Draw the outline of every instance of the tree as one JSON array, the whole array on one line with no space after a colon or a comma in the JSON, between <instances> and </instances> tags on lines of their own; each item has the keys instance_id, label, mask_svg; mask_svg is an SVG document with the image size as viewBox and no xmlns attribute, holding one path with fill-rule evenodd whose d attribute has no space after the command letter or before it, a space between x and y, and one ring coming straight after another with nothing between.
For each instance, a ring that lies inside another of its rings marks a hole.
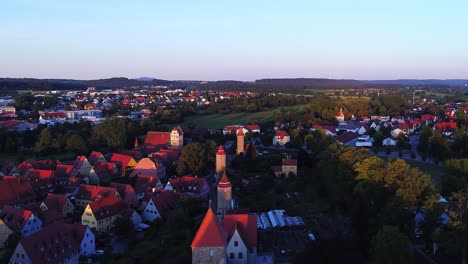
<instances>
[{"instance_id":1,"label":"tree","mask_svg":"<svg viewBox=\"0 0 468 264\"><path fill-rule=\"evenodd\" d=\"M126 127L126 123L125 119L119 118L111 118L110 119L106 119L103 123L97 126L100 133L100 138L111 148L115 150L123 148L126 144L127 134Z\"/></svg>"},{"instance_id":2,"label":"tree","mask_svg":"<svg viewBox=\"0 0 468 264\"><path fill-rule=\"evenodd\" d=\"M376 235L372 240L370 254L370 258L373 263L385 264L406 263L411 263L412 259L412 253L410 245L410 241L407 236L400 232L396 227L388 226L384 226Z\"/></svg>"},{"instance_id":3,"label":"tree","mask_svg":"<svg viewBox=\"0 0 468 264\"><path fill-rule=\"evenodd\" d=\"M39 154L44 154L51 150L52 142L52 135L49 129L50 128L43 128L41 132L38 140L34 148L34 152L38 153Z\"/></svg>"},{"instance_id":4,"label":"tree","mask_svg":"<svg viewBox=\"0 0 468 264\"><path fill-rule=\"evenodd\" d=\"M424 125L421 129L418 147L418 150L421 152L428 153L429 149L428 148L429 143L429 139L432 135L432 129L426 125Z\"/></svg>"},{"instance_id":5,"label":"tree","mask_svg":"<svg viewBox=\"0 0 468 264\"><path fill-rule=\"evenodd\" d=\"M201 175L204 171L206 167L207 163L204 147L199 143L193 143L188 145L187 145L182 148L181 154L177 168L177 173L180 175L184 175L188 173L191 173L195 175Z\"/></svg>"},{"instance_id":6,"label":"tree","mask_svg":"<svg viewBox=\"0 0 468 264\"><path fill-rule=\"evenodd\" d=\"M443 137L440 131L435 131L429 138L429 152L430 154L436 161L445 160L449 157L450 153L450 147L448 141L444 138Z\"/></svg>"},{"instance_id":7,"label":"tree","mask_svg":"<svg viewBox=\"0 0 468 264\"><path fill-rule=\"evenodd\" d=\"M87 148L85 140L80 136L76 134L73 134L67 139L66 144L66 150L71 151L78 155L80 154L84 154L87 152Z\"/></svg>"}]
</instances>

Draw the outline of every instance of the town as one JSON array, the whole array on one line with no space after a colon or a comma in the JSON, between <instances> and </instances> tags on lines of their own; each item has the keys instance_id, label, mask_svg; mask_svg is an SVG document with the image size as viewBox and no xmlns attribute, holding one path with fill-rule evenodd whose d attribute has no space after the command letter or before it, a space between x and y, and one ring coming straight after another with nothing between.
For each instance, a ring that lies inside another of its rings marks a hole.
<instances>
[{"instance_id":1,"label":"town","mask_svg":"<svg viewBox=\"0 0 468 264\"><path fill-rule=\"evenodd\" d=\"M421 91L417 88L391 89L339 89L289 94L281 91L256 92L173 88L169 86L138 86L119 89L98 89L90 86L86 90L64 91L26 91L1 98L1 136L2 160L0 187L0 242L2 263L148 263L158 258L161 262L224 263L302 263L311 258L341 262L347 259L357 262L378 256L379 236L403 237L401 257L419 259L421 263L459 258L455 239L463 240L463 212L459 208L468 198L462 191L468 187L466 172L468 142L465 130L468 112L465 94L458 89L447 90L443 98L438 91ZM344 250L339 256L335 255L336 250Z\"/></svg>"}]
</instances>

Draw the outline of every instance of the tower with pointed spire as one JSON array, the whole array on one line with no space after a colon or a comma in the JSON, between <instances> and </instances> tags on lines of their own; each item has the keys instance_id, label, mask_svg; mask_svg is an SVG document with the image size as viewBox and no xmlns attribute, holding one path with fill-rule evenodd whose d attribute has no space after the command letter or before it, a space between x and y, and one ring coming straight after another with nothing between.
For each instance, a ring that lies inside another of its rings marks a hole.
<instances>
[{"instance_id":1,"label":"tower with pointed spire","mask_svg":"<svg viewBox=\"0 0 468 264\"><path fill-rule=\"evenodd\" d=\"M138 139L136 138L135 137L134 147L135 149L139 147Z\"/></svg>"},{"instance_id":2,"label":"tower with pointed spire","mask_svg":"<svg viewBox=\"0 0 468 264\"><path fill-rule=\"evenodd\" d=\"M191 245L192 253L192 263L203 264L211 264L227 263L226 256L226 235L221 225L213 212L211 208L209 208L197 232Z\"/></svg>"},{"instance_id":3,"label":"tower with pointed spire","mask_svg":"<svg viewBox=\"0 0 468 264\"><path fill-rule=\"evenodd\" d=\"M221 144L216 154L216 173L219 174L225 170L226 168L226 154Z\"/></svg>"},{"instance_id":4,"label":"tower with pointed spire","mask_svg":"<svg viewBox=\"0 0 468 264\"><path fill-rule=\"evenodd\" d=\"M232 209L231 202L232 204L232 186L227 177L226 172L224 172L217 186L217 214L220 216L224 215L228 210Z\"/></svg>"},{"instance_id":5,"label":"tower with pointed spire","mask_svg":"<svg viewBox=\"0 0 468 264\"><path fill-rule=\"evenodd\" d=\"M237 138L237 152L236 150L237 155L244 153L244 133L242 128L238 129L236 134Z\"/></svg>"}]
</instances>

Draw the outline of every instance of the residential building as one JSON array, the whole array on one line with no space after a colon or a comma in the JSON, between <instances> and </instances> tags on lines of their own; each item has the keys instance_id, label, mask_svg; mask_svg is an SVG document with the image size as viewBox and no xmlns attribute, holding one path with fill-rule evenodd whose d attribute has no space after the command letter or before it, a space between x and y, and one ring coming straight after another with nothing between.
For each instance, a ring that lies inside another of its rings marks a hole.
<instances>
[{"instance_id":1,"label":"residential building","mask_svg":"<svg viewBox=\"0 0 468 264\"><path fill-rule=\"evenodd\" d=\"M109 162L96 162L92 168L91 169L88 176L90 184L94 184L99 185L106 184L110 183L113 177L120 174L119 173L116 164L117 163Z\"/></svg>"},{"instance_id":2,"label":"residential building","mask_svg":"<svg viewBox=\"0 0 468 264\"><path fill-rule=\"evenodd\" d=\"M44 225L46 225L58 222L63 222L65 218L72 216L75 207L71 202L66 195L49 193L42 203L40 203L38 212L37 213L43 221Z\"/></svg>"},{"instance_id":3,"label":"residential building","mask_svg":"<svg viewBox=\"0 0 468 264\"><path fill-rule=\"evenodd\" d=\"M273 139L273 145L277 145L284 146L286 143L290 142L290 137L288 133L282 130L277 130L279 131L276 131L274 136Z\"/></svg>"},{"instance_id":4,"label":"residential building","mask_svg":"<svg viewBox=\"0 0 468 264\"><path fill-rule=\"evenodd\" d=\"M114 222L117 218L122 217L127 213L128 205L116 196L109 196L107 197L99 198L92 202L87 205L82 215L82 224L90 227L91 229L94 228L98 231L107 231L111 230L114 226Z\"/></svg>"},{"instance_id":5,"label":"residential building","mask_svg":"<svg viewBox=\"0 0 468 264\"><path fill-rule=\"evenodd\" d=\"M21 208L16 208L11 206L5 205L0 212L0 218L11 230L21 232L22 236L27 236L32 234L38 231L42 228L42 222L32 211Z\"/></svg>"},{"instance_id":6,"label":"residential building","mask_svg":"<svg viewBox=\"0 0 468 264\"><path fill-rule=\"evenodd\" d=\"M23 206L31 204L35 202L37 197L30 183L25 181L21 181L20 177L10 176L3 176L0 181L0 207L3 207L5 205L9 205L17 207Z\"/></svg>"},{"instance_id":7,"label":"residential building","mask_svg":"<svg viewBox=\"0 0 468 264\"><path fill-rule=\"evenodd\" d=\"M60 224L49 226L30 236L23 238L18 244L10 259L10 264L17 263L37 264L48 263L57 263L70 264L79 262L79 255L91 255L95 250L95 236L88 227L76 224Z\"/></svg>"},{"instance_id":8,"label":"residential building","mask_svg":"<svg viewBox=\"0 0 468 264\"><path fill-rule=\"evenodd\" d=\"M89 162L85 156L78 156L75 161L74 164L74 168L77 173L81 176L89 176L92 166Z\"/></svg>"},{"instance_id":9,"label":"residential building","mask_svg":"<svg viewBox=\"0 0 468 264\"><path fill-rule=\"evenodd\" d=\"M225 214L221 225L211 208L209 208L191 244L192 252L192 263L240 263L244 264L256 262L257 252L257 218L256 214Z\"/></svg>"},{"instance_id":10,"label":"residential building","mask_svg":"<svg viewBox=\"0 0 468 264\"><path fill-rule=\"evenodd\" d=\"M181 126L176 126L171 130L170 139L170 146L178 148L182 148L183 146L183 130L179 127Z\"/></svg>"},{"instance_id":11,"label":"residential building","mask_svg":"<svg viewBox=\"0 0 468 264\"><path fill-rule=\"evenodd\" d=\"M294 173L292 174L297 175L297 160L295 159L282 159L282 161L281 166L273 166L272 168L276 176L278 177L282 175L288 177L290 173Z\"/></svg>"},{"instance_id":12,"label":"residential building","mask_svg":"<svg viewBox=\"0 0 468 264\"><path fill-rule=\"evenodd\" d=\"M5 243L10 235L14 233L14 230L9 228L8 225L6 225L4 221L0 218L0 248L4 248L5 247Z\"/></svg>"},{"instance_id":13,"label":"residential building","mask_svg":"<svg viewBox=\"0 0 468 264\"><path fill-rule=\"evenodd\" d=\"M190 176L192 175L188 175L173 179L169 181L173 189L176 190L177 194L183 196L200 199L204 200L208 200L209 191L209 187L207 182L205 178L201 178Z\"/></svg>"},{"instance_id":14,"label":"residential building","mask_svg":"<svg viewBox=\"0 0 468 264\"><path fill-rule=\"evenodd\" d=\"M86 205L97 199L101 199L106 197L113 196L120 198L119 192L115 188L99 186L87 185L82 184L79 188L78 192L76 196L76 203L75 205L79 207L86 207Z\"/></svg>"},{"instance_id":15,"label":"residential building","mask_svg":"<svg viewBox=\"0 0 468 264\"><path fill-rule=\"evenodd\" d=\"M123 177L127 175L136 165L137 164L136 160L132 157L127 155L113 153L111 157L110 156L109 162L115 163L118 171L121 176Z\"/></svg>"},{"instance_id":16,"label":"residential building","mask_svg":"<svg viewBox=\"0 0 468 264\"><path fill-rule=\"evenodd\" d=\"M173 191L169 191L158 189L151 193L150 193L148 197L142 213L142 219L147 222L151 222L158 218L165 218L169 212L171 210L175 207L178 197Z\"/></svg>"},{"instance_id":17,"label":"residential building","mask_svg":"<svg viewBox=\"0 0 468 264\"><path fill-rule=\"evenodd\" d=\"M138 198L136 193L131 185L127 184L126 184L111 182L109 187L114 188L118 191L119 195L123 201L130 205L135 206L138 204Z\"/></svg>"}]
</instances>

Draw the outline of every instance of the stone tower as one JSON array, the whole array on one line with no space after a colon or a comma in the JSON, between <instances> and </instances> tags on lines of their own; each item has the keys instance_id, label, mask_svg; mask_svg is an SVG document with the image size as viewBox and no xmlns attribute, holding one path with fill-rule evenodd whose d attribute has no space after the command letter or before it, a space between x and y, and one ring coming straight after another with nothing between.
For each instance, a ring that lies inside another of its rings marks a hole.
<instances>
[{"instance_id":1,"label":"stone tower","mask_svg":"<svg viewBox=\"0 0 468 264\"><path fill-rule=\"evenodd\" d=\"M228 210L232 209L231 205L232 197L232 186L227 177L226 172L224 172L217 186L217 212L218 216L221 216L225 214Z\"/></svg>"},{"instance_id":2,"label":"stone tower","mask_svg":"<svg viewBox=\"0 0 468 264\"><path fill-rule=\"evenodd\" d=\"M237 131L236 136L237 134L237 152L236 150L237 155L244 153L244 133L242 128L241 128Z\"/></svg>"},{"instance_id":3,"label":"stone tower","mask_svg":"<svg viewBox=\"0 0 468 264\"><path fill-rule=\"evenodd\" d=\"M226 154L222 146L221 144L216 154L216 173L219 174L226 169Z\"/></svg>"},{"instance_id":4,"label":"stone tower","mask_svg":"<svg viewBox=\"0 0 468 264\"><path fill-rule=\"evenodd\" d=\"M227 263L226 254L226 235L222 226L216 217L211 208L209 208L195 236L191 245L192 253L192 264L223 264Z\"/></svg>"},{"instance_id":5,"label":"stone tower","mask_svg":"<svg viewBox=\"0 0 468 264\"><path fill-rule=\"evenodd\" d=\"M178 126L173 128L170 134L170 146L180 148L184 147L183 146L183 132L179 125Z\"/></svg>"}]
</instances>

